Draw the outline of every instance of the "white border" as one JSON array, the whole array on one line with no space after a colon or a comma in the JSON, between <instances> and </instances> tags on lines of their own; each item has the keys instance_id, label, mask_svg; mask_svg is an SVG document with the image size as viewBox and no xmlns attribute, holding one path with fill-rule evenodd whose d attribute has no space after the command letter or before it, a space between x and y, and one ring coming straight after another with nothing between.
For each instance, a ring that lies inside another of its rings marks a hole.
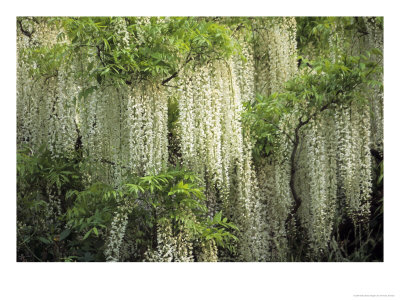
<instances>
[{"instance_id":1,"label":"white border","mask_svg":"<svg viewBox=\"0 0 400 300\"><path fill-rule=\"evenodd\" d=\"M398 75L399 65L398 24L395 6L375 1L273 1L220 1L216 0L190 1L142 1L67 1L20 1L6 3L1 20L1 79L2 92L0 98L2 102L1 118L1 183L2 191L0 200L2 204L0 220L1 261L0 298L5 299L131 299L139 298L152 299L275 299L357 299L356 294L391 294L390 299L399 299L400 291L398 287L399 253L399 193L396 188L399 184L399 116ZM16 119L15 96L16 76L15 17L22 15L197 15L276 16L285 15L304 16L327 15L367 15L384 16L385 36L385 241L385 263L211 263L179 264L131 263L119 264L91 263L84 264L38 263L15 263L15 141Z\"/></svg>"}]
</instances>

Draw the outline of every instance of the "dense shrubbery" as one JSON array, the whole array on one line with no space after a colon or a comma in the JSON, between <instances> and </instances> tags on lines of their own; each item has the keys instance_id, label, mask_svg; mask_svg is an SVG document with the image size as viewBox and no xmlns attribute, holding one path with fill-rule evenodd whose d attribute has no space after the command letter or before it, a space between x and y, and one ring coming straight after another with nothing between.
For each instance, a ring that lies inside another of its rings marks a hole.
<instances>
[{"instance_id":1,"label":"dense shrubbery","mask_svg":"<svg viewBox=\"0 0 400 300\"><path fill-rule=\"evenodd\" d=\"M143 260L146 251L151 251L157 244L156 228L169 223L173 232L187 231L189 242L193 241L195 247L199 247L197 255L201 255L201 245L210 242L234 252L233 243L236 238L234 232L237 228L219 213L212 218L208 217L203 191L197 184L199 179L190 172L182 170L172 170L164 173L142 177L133 177L118 187L114 187L102 182L93 183L86 188L82 185L84 173L83 163L73 156L52 157L49 151L43 148L37 153L32 153L30 149L19 150L17 165L17 210L18 222L17 237L18 261L104 261L108 246L110 254L118 252L122 238L114 230L113 220L116 214L127 212L125 217L130 219L130 227L134 228L133 239L138 250L132 260Z\"/></svg>"}]
</instances>

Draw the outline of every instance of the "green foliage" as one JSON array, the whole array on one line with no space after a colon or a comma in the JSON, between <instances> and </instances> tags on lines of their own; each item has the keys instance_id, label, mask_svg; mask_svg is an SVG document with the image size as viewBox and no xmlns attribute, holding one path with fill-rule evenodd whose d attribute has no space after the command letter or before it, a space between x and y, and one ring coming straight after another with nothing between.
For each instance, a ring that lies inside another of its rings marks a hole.
<instances>
[{"instance_id":1,"label":"green foliage","mask_svg":"<svg viewBox=\"0 0 400 300\"><path fill-rule=\"evenodd\" d=\"M232 241L238 241L237 237L230 232L240 230L232 223L228 222L227 218L222 218L222 211L219 211L212 219L208 219L205 226L202 227L200 231L201 235L205 240L209 240L213 239L217 245L223 248L227 248L229 251L234 252L235 250L234 245L233 247Z\"/></svg>"},{"instance_id":2,"label":"green foliage","mask_svg":"<svg viewBox=\"0 0 400 300\"><path fill-rule=\"evenodd\" d=\"M75 157L71 155L52 157L49 151L43 147L36 153L32 153L31 149L27 148L19 149L17 153L17 217L18 221L17 228L17 252L19 260L58 260L64 251L66 251L64 240L69 235L68 231L63 230L62 214L65 210L66 201L65 195L70 188L82 188L82 178ZM51 197L56 203L58 201L64 204L60 206L61 212L54 211L54 204L49 202Z\"/></svg>"},{"instance_id":3,"label":"green foliage","mask_svg":"<svg viewBox=\"0 0 400 300\"><path fill-rule=\"evenodd\" d=\"M256 157L268 155L274 148L277 142L283 137L292 138L293 133L284 131L280 128L280 123L284 115L294 115L296 120L289 128L294 128L304 126L319 113L329 108L333 108L334 104L348 105L353 101L362 103L367 101L369 89L377 85L382 89L382 83L374 80L372 75L383 72L380 66L382 54L379 49L373 49L359 56L352 56L343 54L335 61L323 58L312 61L302 58L299 75L286 83L285 91L273 94L268 97L258 94L255 102L246 104L246 110L244 116L244 120L250 127L256 142L254 152Z\"/></svg>"},{"instance_id":4,"label":"green foliage","mask_svg":"<svg viewBox=\"0 0 400 300\"><path fill-rule=\"evenodd\" d=\"M366 23L369 22L375 23L383 29L383 18L379 17L361 18L363 17L296 17L297 27L297 45L299 50L299 54L304 55L312 51L316 52L315 55L326 57L339 50L353 51L354 40L362 40L368 33L366 27ZM338 36L337 32L342 31L343 36ZM341 49L335 49L339 45L336 43L341 43ZM349 53L354 55L356 53Z\"/></svg>"},{"instance_id":5,"label":"green foliage","mask_svg":"<svg viewBox=\"0 0 400 300\"><path fill-rule=\"evenodd\" d=\"M110 225L113 211L116 205L116 198L117 196L115 190L110 186L103 183L95 183L83 191L71 190L66 195L67 199L73 199L73 206L67 210L66 215L67 225L81 233L85 233L83 239L85 240L92 232L99 237L98 228L106 228Z\"/></svg>"},{"instance_id":6,"label":"green foliage","mask_svg":"<svg viewBox=\"0 0 400 300\"><path fill-rule=\"evenodd\" d=\"M208 218L203 190L200 186L199 178L192 173L184 170L173 170L163 173L141 177L133 177L118 188L97 181L86 188L82 186L83 163L72 155L55 157L43 147L38 153L33 153L28 148L19 150L17 156L17 211L18 217L17 244L18 260L55 261L105 261L103 253L106 239L114 214L123 201L133 203L134 208L130 216L130 226L137 229L133 237L139 248L143 248L142 254L151 246L156 238L154 229L160 224L171 221L173 225L175 234L183 227L189 231L192 238L206 241L213 240L220 246L233 250L232 241L237 239L233 233L237 228L219 213L212 219ZM60 202L61 211L57 213L52 208L51 198L55 198Z\"/></svg>"},{"instance_id":7,"label":"green foliage","mask_svg":"<svg viewBox=\"0 0 400 300\"><path fill-rule=\"evenodd\" d=\"M363 104L368 103L371 93L377 90L383 91L382 82L378 80L382 74L382 52L378 49L370 49L358 50L353 49L354 39L362 40L367 33L365 22L378 22L378 27L382 25L378 19L344 18L326 17L322 18L297 18L298 28L298 46L299 50L298 65L299 69L297 75L285 84L285 89L281 92L269 96L257 95L255 101L246 104L244 116L244 121L250 128L255 144L253 151L253 156L255 160L266 157L275 151L277 145L286 140L294 146L290 157L291 177L296 171L296 151L300 138L300 130L323 112L332 114L338 105L348 107L352 104ZM376 190L382 188L383 164L379 167L374 195L372 195L371 219L369 224L364 228L356 228L352 221L344 217L337 217L336 221L338 225L330 239L328 251L318 259L326 261L369 261L382 259L382 236L383 204L382 195ZM304 242L307 237L300 229L296 239L290 239L290 249L287 261L307 261L317 259L309 256L312 252ZM292 195L295 188L291 187Z\"/></svg>"},{"instance_id":8,"label":"green foliage","mask_svg":"<svg viewBox=\"0 0 400 300\"><path fill-rule=\"evenodd\" d=\"M213 21L209 18L180 17L164 18L150 17L147 23L143 17L80 17L78 18L52 18L48 20L59 32L58 37L59 43L53 46L39 46L32 49L26 49L24 53L37 65L33 72L37 75L53 75L63 63L68 63L79 55L81 61L89 61L83 65L81 70L75 72L75 76L86 79L94 78L101 84L106 78L110 78L119 84L130 83L136 80L155 80L160 81L174 75L189 62L202 64L212 60L228 57L240 50L239 45L232 37L231 29L227 25Z\"/></svg>"},{"instance_id":9,"label":"green foliage","mask_svg":"<svg viewBox=\"0 0 400 300\"><path fill-rule=\"evenodd\" d=\"M280 94L275 93L268 97L258 94L254 103L246 103L244 118L244 122L251 128L253 136L256 138L256 143L252 150L256 157L268 156L274 147L279 138L279 122L282 115L288 112L288 108L285 102L286 99Z\"/></svg>"},{"instance_id":10,"label":"green foliage","mask_svg":"<svg viewBox=\"0 0 400 300\"><path fill-rule=\"evenodd\" d=\"M174 232L183 226L188 230L193 239L208 240L214 240L218 246L234 251L232 241L237 240L236 236L232 232L238 229L236 226L228 221L226 217L222 219L222 212L217 213L212 220L207 215L207 208L204 203L205 197L202 189L199 185L199 178L190 172L182 170L173 170L169 172L132 179L123 185L124 193L145 202L147 206L147 210L142 207L136 209L142 209L142 224L149 228L143 230L148 232L158 224L162 224L166 222L172 222ZM139 215L137 210L135 215Z\"/></svg>"},{"instance_id":11,"label":"green foliage","mask_svg":"<svg viewBox=\"0 0 400 300\"><path fill-rule=\"evenodd\" d=\"M383 184L384 170L384 165L383 160L382 160L379 165L379 172L377 181L377 185L381 185Z\"/></svg>"}]
</instances>

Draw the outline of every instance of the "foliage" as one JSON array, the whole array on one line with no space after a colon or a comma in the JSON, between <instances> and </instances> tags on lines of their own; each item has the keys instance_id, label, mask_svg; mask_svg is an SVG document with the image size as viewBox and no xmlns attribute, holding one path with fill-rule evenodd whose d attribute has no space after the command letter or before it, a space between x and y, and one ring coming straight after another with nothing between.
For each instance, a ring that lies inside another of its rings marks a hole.
<instances>
[{"instance_id":1,"label":"foliage","mask_svg":"<svg viewBox=\"0 0 400 300\"><path fill-rule=\"evenodd\" d=\"M235 40L231 38L232 32L228 26L211 21L206 18L201 19L190 17L174 17L170 18L162 17L81 17L77 18L51 18L48 24L54 27L58 34L58 43L54 45L37 47L24 51L37 66L34 71L38 75L48 75L56 72L60 65L69 61L77 55L83 60L87 61L82 71L74 75L87 79L94 78L100 83L107 78L112 78L118 84L130 83L145 80L166 80L171 76L175 77L182 67L191 61L201 64L214 60L228 57L240 49Z\"/></svg>"},{"instance_id":2,"label":"foliage","mask_svg":"<svg viewBox=\"0 0 400 300\"><path fill-rule=\"evenodd\" d=\"M365 22L377 22L378 29L382 24L380 20L359 20L355 18L298 18L298 39L299 50L298 65L298 74L286 83L283 91L269 95L258 94L255 101L246 102L244 120L250 129L254 140L253 159L261 162L268 156L272 162L278 161L280 167L288 178L290 191L289 197L293 199L289 215L285 222L289 235L289 248L287 260L346 260L355 261L377 259L382 235L381 223L374 217L370 220L371 230L366 227L365 221L360 221L361 215L376 214L380 209L376 207L376 200L369 189L372 185L370 173L371 166L369 117L371 111L361 112L371 106L371 93L377 98L382 91L382 50L375 48L362 48L362 37L368 34ZM351 114L346 121L360 127L342 130L342 123L334 124L329 120L339 120L340 114ZM329 224L333 219L337 227L330 232ZM328 256L335 253L336 246L341 249L334 259ZM358 140L351 143L344 141L350 136ZM366 141L358 141L361 131ZM321 229L315 229L318 223ZM307 245L303 240L310 240ZM359 161L353 159L360 156Z\"/></svg>"},{"instance_id":3,"label":"foliage","mask_svg":"<svg viewBox=\"0 0 400 300\"><path fill-rule=\"evenodd\" d=\"M277 142L283 137L292 139L292 133L281 130L280 123L284 115L295 115L296 120L293 129L302 124L306 124L323 110L330 108L334 105L349 105L353 101L361 103L368 101L368 89L359 89L360 86L371 88L375 86L382 88L382 83L373 79L372 75L383 72L379 61L375 62L375 57L381 58L382 54L379 49L373 49L360 56L353 56L342 54L335 62L328 59L322 59L311 61L302 58L301 73L286 83L285 92L275 93L268 97L258 94L255 102L246 104L245 120L252 130L253 135L256 139L255 154L263 156L270 154Z\"/></svg>"},{"instance_id":4,"label":"foliage","mask_svg":"<svg viewBox=\"0 0 400 300\"><path fill-rule=\"evenodd\" d=\"M40 152L32 154L29 149L18 150L17 160L17 173L18 241L17 246L18 260L62 261L104 261L105 240L109 232L113 215L123 199L134 203L133 226L140 228L142 233L150 233L137 242L142 246L151 247L152 243L158 237L152 235L152 228L170 219L177 228L181 225L190 230L192 238L206 241L213 240L221 247L226 247L233 251L232 241L237 239L233 232L238 228L223 217L221 211L211 219L207 215L207 209L204 203L204 193L198 185L198 178L192 173L182 170L175 170L155 175L133 178L118 188L99 182L91 184L88 188L83 188L82 183L83 164L73 157L52 157L49 151L42 148ZM61 210L57 212L50 209L59 204ZM58 197L55 204L52 196ZM58 191L54 196L52 191ZM141 236L140 231L135 234Z\"/></svg>"},{"instance_id":5,"label":"foliage","mask_svg":"<svg viewBox=\"0 0 400 300\"><path fill-rule=\"evenodd\" d=\"M32 150L28 148L19 149L17 153L17 216L18 220L17 233L17 250L18 260L58 260L66 250L66 246L64 240L68 231L64 231L62 217L68 204L65 196L69 189L74 188L82 188L82 177L75 159L74 155L67 155L63 157L52 157L49 151L42 147L39 152L32 153Z\"/></svg>"},{"instance_id":6,"label":"foliage","mask_svg":"<svg viewBox=\"0 0 400 300\"><path fill-rule=\"evenodd\" d=\"M182 170L173 170L168 172L155 175L151 175L133 179L123 185L124 194L132 196L139 203L144 202L146 206L140 205L144 225L150 229L157 225L167 222L172 222L173 226L173 232L177 232L181 226L189 230L189 234L193 240L214 240L218 246L225 247L233 251L232 242L238 238L230 232L238 229L235 225L227 221L227 218L222 218L222 212L217 213L211 220L207 215L207 207L205 206L203 189L199 187L199 178L190 172Z\"/></svg>"},{"instance_id":7,"label":"foliage","mask_svg":"<svg viewBox=\"0 0 400 300\"><path fill-rule=\"evenodd\" d=\"M367 23L376 23L379 28L383 30L383 17L372 17L368 18L354 17L296 17L297 27L297 43L299 50L299 54L302 55L309 53L310 47L315 51L317 51L317 56L329 56L330 53L335 50L330 39L334 38L336 43L343 43L342 48L350 51L354 50L355 41L361 39L369 34L367 28ZM344 36L338 36L336 33L342 30Z\"/></svg>"}]
</instances>

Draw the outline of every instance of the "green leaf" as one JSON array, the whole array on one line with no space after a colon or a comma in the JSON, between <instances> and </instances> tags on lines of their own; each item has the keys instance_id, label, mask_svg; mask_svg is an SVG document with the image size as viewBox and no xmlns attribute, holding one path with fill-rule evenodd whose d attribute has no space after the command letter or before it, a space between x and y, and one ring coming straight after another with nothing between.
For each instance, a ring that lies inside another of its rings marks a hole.
<instances>
[{"instance_id":1,"label":"green leaf","mask_svg":"<svg viewBox=\"0 0 400 300\"><path fill-rule=\"evenodd\" d=\"M383 55L381 50L376 48L373 48L371 51L373 54L381 56Z\"/></svg>"},{"instance_id":2,"label":"green leaf","mask_svg":"<svg viewBox=\"0 0 400 300\"><path fill-rule=\"evenodd\" d=\"M46 244L51 244L52 242L46 238L44 237L39 237L38 239L42 242Z\"/></svg>"},{"instance_id":3,"label":"green leaf","mask_svg":"<svg viewBox=\"0 0 400 300\"><path fill-rule=\"evenodd\" d=\"M58 240L62 241L63 240L70 235L71 231L70 229L65 229L67 230L62 231L60 235L60 239Z\"/></svg>"},{"instance_id":4,"label":"green leaf","mask_svg":"<svg viewBox=\"0 0 400 300\"><path fill-rule=\"evenodd\" d=\"M98 231L96 227L93 227L93 231L97 237L99 235Z\"/></svg>"},{"instance_id":5,"label":"green leaf","mask_svg":"<svg viewBox=\"0 0 400 300\"><path fill-rule=\"evenodd\" d=\"M220 222L221 221L222 213L221 211L219 212L214 216L213 221L216 222Z\"/></svg>"},{"instance_id":6,"label":"green leaf","mask_svg":"<svg viewBox=\"0 0 400 300\"><path fill-rule=\"evenodd\" d=\"M378 179L377 182L377 184L380 184L382 182L383 178L383 174L381 174Z\"/></svg>"},{"instance_id":7,"label":"green leaf","mask_svg":"<svg viewBox=\"0 0 400 300\"><path fill-rule=\"evenodd\" d=\"M84 235L83 240L86 240L90 235L92 231L92 229L90 230Z\"/></svg>"}]
</instances>

